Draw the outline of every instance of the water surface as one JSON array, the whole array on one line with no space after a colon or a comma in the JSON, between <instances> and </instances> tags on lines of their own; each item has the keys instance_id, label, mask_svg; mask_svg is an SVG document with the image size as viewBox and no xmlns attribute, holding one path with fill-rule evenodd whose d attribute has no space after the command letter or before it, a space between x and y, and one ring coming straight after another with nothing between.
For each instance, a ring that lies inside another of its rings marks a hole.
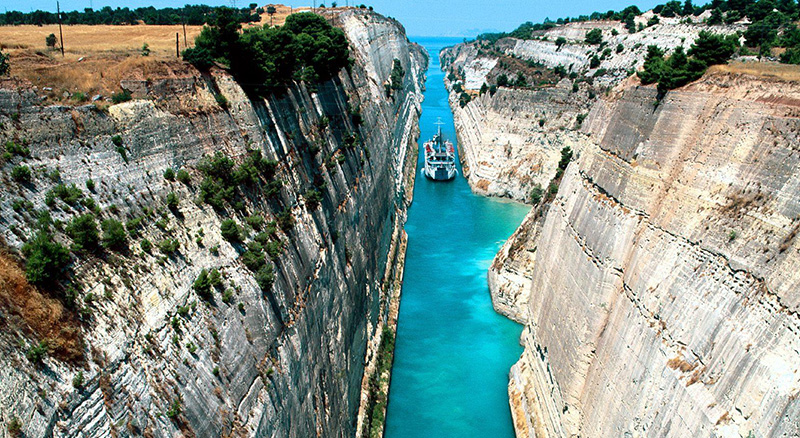
<instances>
[{"instance_id":1,"label":"water surface","mask_svg":"<svg viewBox=\"0 0 800 438\"><path fill-rule=\"evenodd\" d=\"M522 352L518 341L522 327L494 312L486 280L487 272L492 259L502 244L521 222L529 207L520 204L473 195L459 166L459 176L452 182L432 182L418 174L414 190L414 198L405 227L409 237L399 318L393 374L389 396L386 432L387 438L440 437L514 437L507 395L508 370ZM445 137L457 143L438 58L439 49L461 41L451 38L411 38L428 49L430 61L421 118L421 142L435 134L437 117L442 119ZM421 155L416 170L423 166Z\"/></svg>"}]
</instances>

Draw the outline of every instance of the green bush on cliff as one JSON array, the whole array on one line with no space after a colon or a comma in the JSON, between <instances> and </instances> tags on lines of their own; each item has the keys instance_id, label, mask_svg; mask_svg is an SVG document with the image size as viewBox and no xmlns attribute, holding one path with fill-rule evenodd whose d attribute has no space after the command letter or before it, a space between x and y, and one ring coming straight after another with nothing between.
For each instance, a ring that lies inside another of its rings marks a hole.
<instances>
[{"instance_id":1,"label":"green bush on cliff","mask_svg":"<svg viewBox=\"0 0 800 438\"><path fill-rule=\"evenodd\" d=\"M68 236L73 239L73 250L78 251L93 251L98 248L99 236L99 232L93 214L85 214L73 218L68 224L65 231Z\"/></svg>"},{"instance_id":2,"label":"green bush on cliff","mask_svg":"<svg viewBox=\"0 0 800 438\"><path fill-rule=\"evenodd\" d=\"M249 28L240 33L241 26L233 9L220 7L195 41L195 47L183 51L184 60L193 64L199 69L206 70L216 63L228 66L236 79L245 89L257 95L264 95L287 84L293 80L304 80L308 82L317 82L331 78L341 69L350 65L349 50L344 32L331 26L322 16L305 12L290 15L282 27L257 27Z\"/></svg>"},{"instance_id":3,"label":"green bush on cliff","mask_svg":"<svg viewBox=\"0 0 800 438\"><path fill-rule=\"evenodd\" d=\"M46 287L55 285L65 277L65 272L69 262L69 251L66 247L55 241L51 233L45 230L40 230L21 247L23 253L26 257L26 263L25 270L28 281L33 284Z\"/></svg>"},{"instance_id":4,"label":"green bush on cliff","mask_svg":"<svg viewBox=\"0 0 800 438\"><path fill-rule=\"evenodd\" d=\"M701 77L709 66L724 63L730 58L739 46L738 37L734 35L724 36L714 34L702 30L687 54L682 47L678 47L669 58L664 58L664 51L653 45L649 46L642 71L637 73L644 84L657 83L659 92L662 96L667 91L684 85Z\"/></svg>"}]
</instances>

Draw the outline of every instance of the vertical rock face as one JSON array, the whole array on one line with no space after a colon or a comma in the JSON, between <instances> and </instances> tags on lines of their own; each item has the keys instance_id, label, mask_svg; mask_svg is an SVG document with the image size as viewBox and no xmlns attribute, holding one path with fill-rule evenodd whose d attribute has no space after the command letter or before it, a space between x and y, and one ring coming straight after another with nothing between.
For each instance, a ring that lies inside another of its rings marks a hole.
<instances>
[{"instance_id":1,"label":"vertical rock face","mask_svg":"<svg viewBox=\"0 0 800 438\"><path fill-rule=\"evenodd\" d=\"M510 372L509 397L518 437L608 436L643 437L668 436L787 437L800 435L798 392L800 388L798 320L798 257L800 146L800 88L796 83L711 69L700 81L668 93L658 102L655 88L637 86L635 80L621 81L610 93L592 103L583 124L552 135L571 140L578 157L568 166L554 200L545 208L535 208L494 260L489 280L496 309L527 325L521 338L526 350ZM492 176L487 193L513 196L521 178L501 178L508 166L534 166L523 155L547 155L548 148L537 145L542 133L526 143L515 163L498 157L497 143L515 141L509 116L517 120L548 107L544 104L494 110L507 113L506 121L495 121L489 110L508 94L504 104L511 106L540 91L500 89L494 97L482 96L455 111L456 118L481 120L475 129L465 122L459 134L471 172ZM492 131L511 134L493 143L480 134Z\"/></svg>"},{"instance_id":2,"label":"vertical rock face","mask_svg":"<svg viewBox=\"0 0 800 438\"><path fill-rule=\"evenodd\" d=\"M334 16L351 43L352 69L310 90L301 84L265 100L250 100L226 72L157 78L123 84L134 92L134 100L107 109L37 106L35 92L7 82L0 92L1 141L27 142L32 156L20 161L34 170L32 183L21 185L9 179L11 164L4 165L0 229L11 256L34 231L37 210L45 210L46 192L59 181L82 188L91 177L97 188L83 193L103 210L99 218L144 219L129 240L129 252L73 257L72 273L86 322L79 326L85 343L84 362L73 365L47 356L39 366L26 359L25 351L39 340L13 308L2 307L0 376L3 437L12 418L18 419L26 436L217 436L234 434L272 437L353 436L368 338L387 316L381 309L381 285L394 228L404 220L404 163L415 138L423 71L427 61L421 48L409 43L399 23L366 11L347 11ZM196 200L203 176L196 168L203 158L218 151L240 163L252 148L278 163L275 178L284 182L277 195L241 188L242 204L219 211ZM243 263L244 243L229 243L219 235L223 220L232 219L250 235L259 233L259 225L245 226L245 217L261 215L266 222L291 215L295 225L280 228L271 239L284 247L274 259L275 281L264 291ZM222 286L205 301L191 287L203 268L222 272ZM406 71L403 88L387 98L383 88L396 58ZM174 238L180 247L172 256L139 249L143 238L155 243ZM65 222L88 209L56 201L51 217ZM193 180L187 185L162 177L166 168L187 169ZM179 197L178 207L167 210L164 199L172 191ZM321 192L319 207L307 201L311 188ZM84 381L77 390L71 382L82 370ZM356 146L347 143L347 133L359 134ZM351 113L359 109L364 123L356 123ZM226 109L216 104L219 93L227 99ZM62 232L55 232L56 240L70 244ZM19 199L29 201L33 207L20 209ZM114 144L116 134L122 139L121 149Z\"/></svg>"}]
</instances>

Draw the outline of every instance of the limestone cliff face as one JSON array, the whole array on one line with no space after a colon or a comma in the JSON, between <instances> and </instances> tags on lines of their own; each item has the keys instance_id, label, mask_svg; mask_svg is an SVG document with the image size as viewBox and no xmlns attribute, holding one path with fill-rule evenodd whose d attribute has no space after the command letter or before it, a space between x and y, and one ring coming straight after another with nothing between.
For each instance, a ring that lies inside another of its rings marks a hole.
<instances>
[{"instance_id":1,"label":"limestone cliff face","mask_svg":"<svg viewBox=\"0 0 800 438\"><path fill-rule=\"evenodd\" d=\"M635 79L619 80L613 89L589 104L584 122L553 134L569 140L578 157L568 166L553 202L532 211L495 259L488 277L496 309L525 324L522 340L525 350L510 374L509 398L518 437L634 437L667 436L784 437L799 436L800 338L797 334L798 278L798 176L800 172L800 85L769 77L727 73L712 70L699 81L669 93L658 102L655 88L639 86ZM539 134L523 148L521 156L480 163L481 157L498 158L500 148L475 133L511 131L510 115L519 121L548 107L544 104L504 108L506 120L496 121L487 108L500 98L512 105L539 91L500 89L493 98L485 95L460 108L453 100L456 118L481 120L476 129L463 122L459 137L472 173L480 171L490 186L502 187L489 194L513 194L520 178L501 178L508 166L534 166L523 157L554 154L538 144Z\"/></svg>"},{"instance_id":2,"label":"limestone cliff face","mask_svg":"<svg viewBox=\"0 0 800 438\"><path fill-rule=\"evenodd\" d=\"M528 322L523 338L526 350L512 372L510 387L521 436L748 436L796 436L800 431L796 418L800 405L795 399L800 386L797 326L797 245L794 238L800 205L796 199L800 140L797 136L800 89L796 85L763 79L713 74L688 87L669 93L657 109L652 106L656 90L637 87L626 88L618 98L595 105L585 131L591 140L576 163L571 164L541 228L528 291Z\"/></svg>"},{"instance_id":3,"label":"limestone cliff face","mask_svg":"<svg viewBox=\"0 0 800 438\"><path fill-rule=\"evenodd\" d=\"M45 193L59 181L77 186L102 209L100 220L144 218L127 254L73 257L72 270L87 321L79 326L85 342L85 362L74 366L47 356L38 367L25 358L26 348L40 341L11 310L3 307L0 367L1 436L7 436L6 424L17 417L26 436L200 436L345 437L354 435L367 343L387 315L382 283L392 238L404 220L406 178L403 165L414 141L426 59L422 49L409 43L399 23L365 11L340 12L334 22L348 34L355 65L312 91L303 85L292 85L285 94L253 102L226 73L156 77L122 84L134 92L134 100L108 108L39 106L35 91L7 81L0 92L0 141L27 142L32 156L3 166L0 233L12 253L34 232L37 210L46 210ZM278 162L276 178L284 182L278 195L244 191L242 205L218 211L196 200L202 177L196 167L204 157L219 151L240 163L251 148ZM251 236L259 231L244 224L247 216L260 215L270 222L282 213L295 221L272 237L284 246L274 262L275 282L263 292L241 259L245 244L231 244L220 236L221 221L231 218ZM202 269L220 269L223 285L208 302L193 292L192 284ZM396 57L406 71L403 88L387 99L383 87ZM154 243L175 238L180 248L171 256L139 249L144 238ZM65 222L86 209L56 201L52 219ZM18 161L34 169L31 184L17 184L8 175ZM164 179L165 168L187 169L192 177L190 185ZM310 206L303 195L315 187L321 192L320 206ZM164 204L169 192L177 193L178 207L171 213ZM343 138L347 132L359 133L361 143L352 148ZM364 124L355 124L349 112L359 107ZM81 370L85 380L80 390L71 383ZM125 159L111 139L120 135ZM218 106L215 95L225 96L228 108ZM90 177L97 187L91 192L84 187ZM56 240L69 243L64 233L56 232ZM29 201L33 207L20 208L19 200Z\"/></svg>"}]
</instances>

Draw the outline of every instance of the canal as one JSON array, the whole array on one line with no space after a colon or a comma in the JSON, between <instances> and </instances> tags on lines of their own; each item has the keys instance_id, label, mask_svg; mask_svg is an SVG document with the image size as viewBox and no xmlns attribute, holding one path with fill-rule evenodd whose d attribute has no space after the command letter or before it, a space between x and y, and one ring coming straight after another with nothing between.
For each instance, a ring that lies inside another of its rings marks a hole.
<instances>
[{"instance_id":1,"label":"canal","mask_svg":"<svg viewBox=\"0 0 800 438\"><path fill-rule=\"evenodd\" d=\"M419 175L423 158L419 157L413 203L409 210L407 223L408 243L386 427L386 438L440 437L514 437L507 395L508 370L522 352L518 342L522 327L493 311L487 283L487 272L495 253L521 222L528 209L526 205L474 195L459 170L459 176L451 182L432 182ZM436 131L435 121L441 117L445 137L456 143L452 117L438 57L441 48L461 42L452 38L411 38L426 48L430 56L425 96L422 108L420 142L427 141Z\"/></svg>"}]
</instances>

